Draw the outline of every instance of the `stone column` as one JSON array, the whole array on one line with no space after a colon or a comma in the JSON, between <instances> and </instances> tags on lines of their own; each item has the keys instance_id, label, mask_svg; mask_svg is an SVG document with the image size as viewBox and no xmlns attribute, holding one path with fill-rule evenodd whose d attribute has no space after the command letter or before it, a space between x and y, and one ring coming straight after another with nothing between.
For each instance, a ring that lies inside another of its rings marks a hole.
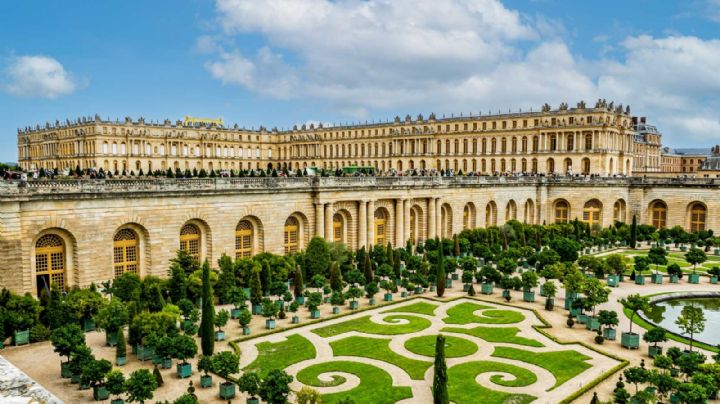
<instances>
[{"instance_id":1,"label":"stone column","mask_svg":"<svg viewBox=\"0 0 720 404\"><path fill-rule=\"evenodd\" d=\"M374 238L374 216L375 208L374 201L370 200L367 204L367 216L366 214L367 222L367 246L368 250L373 246L375 241Z\"/></svg>"},{"instance_id":2,"label":"stone column","mask_svg":"<svg viewBox=\"0 0 720 404\"><path fill-rule=\"evenodd\" d=\"M404 207L404 199L396 199L395 210L395 248L403 247L404 243Z\"/></svg>"},{"instance_id":3,"label":"stone column","mask_svg":"<svg viewBox=\"0 0 720 404\"><path fill-rule=\"evenodd\" d=\"M329 243L334 241L333 204L334 203L327 203L325 206L325 238Z\"/></svg>"},{"instance_id":4,"label":"stone column","mask_svg":"<svg viewBox=\"0 0 720 404\"><path fill-rule=\"evenodd\" d=\"M322 237L324 232L324 204L320 203L315 203L315 220L316 218L315 227L315 235Z\"/></svg>"},{"instance_id":5,"label":"stone column","mask_svg":"<svg viewBox=\"0 0 720 404\"><path fill-rule=\"evenodd\" d=\"M367 212L366 201L362 200L358 202L358 249L367 245Z\"/></svg>"},{"instance_id":6,"label":"stone column","mask_svg":"<svg viewBox=\"0 0 720 404\"><path fill-rule=\"evenodd\" d=\"M427 223L427 229L428 239L434 238L437 236L436 229L436 203L435 198L431 197L428 202Z\"/></svg>"}]
</instances>

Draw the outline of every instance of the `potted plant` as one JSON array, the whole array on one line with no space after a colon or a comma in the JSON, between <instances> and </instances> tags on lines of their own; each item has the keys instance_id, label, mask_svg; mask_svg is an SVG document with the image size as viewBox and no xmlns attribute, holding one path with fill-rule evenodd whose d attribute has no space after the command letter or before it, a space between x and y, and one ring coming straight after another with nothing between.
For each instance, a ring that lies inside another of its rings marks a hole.
<instances>
[{"instance_id":1,"label":"potted plant","mask_svg":"<svg viewBox=\"0 0 720 404\"><path fill-rule=\"evenodd\" d=\"M260 384L259 391L260 398L267 403L286 403L288 402L287 398L291 392L289 385L293 380L294 378L283 371L279 369L270 369Z\"/></svg>"},{"instance_id":2,"label":"potted plant","mask_svg":"<svg viewBox=\"0 0 720 404\"><path fill-rule=\"evenodd\" d=\"M69 359L65 362L61 362L61 378L70 378L72 374L70 367L71 354L75 351L76 348L85 345L85 337L81 328L74 324L68 324L54 330L50 337L51 342L54 347L54 352L58 353L61 356L65 356Z\"/></svg>"},{"instance_id":3,"label":"potted plant","mask_svg":"<svg viewBox=\"0 0 720 404\"><path fill-rule=\"evenodd\" d=\"M239 390L246 393L249 397L246 402L248 404L259 404L259 400L257 397L259 393L260 388L261 380L257 373L253 372L246 372L239 378L238 382Z\"/></svg>"},{"instance_id":4,"label":"potted plant","mask_svg":"<svg viewBox=\"0 0 720 404\"><path fill-rule=\"evenodd\" d=\"M297 266L294 273L293 286L293 292L296 302L301 305L305 303L304 288L304 281L302 272L301 267Z\"/></svg>"},{"instance_id":5,"label":"potted plant","mask_svg":"<svg viewBox=\"0 0 720 404\"><path fill-rule=\"evenodd\" d=\"M81 378L80 380L81 386L88 386L93 388L93 396L96 401L106 400L109 396L109 393L105 386L105 377L112 368L112 364L110 361L103 359L98 360L93 358L83 364Z\"/></svg>"},{"instance_id":6,"label":"potted plant","mask_svg":"<svg viewBox=\"0 0 720 404\"><path fill-rule=\"evenodd\" d=\"M382 280L379 285L381 289L385 290L385 292L383 300L387 302L389 302L393 300L392 289L393 291L393 283L390 281L386 280Z\"/></svg>"},{"instance_id":7,"label":"potted plant","mask_svg":"<svg viewBox=\"0 0 720 404\"><path fill-rule=\"evenodd\" d=\"M95 330L96 326L93 318L99 311L106 301L98 292L90 289L74 289L70 291L65 299L68 309L71 314L81 325L86 332Z\"/></svg>"},{"instance_id":8,"label":"potted plant","mask_svg":"<svg viewBox=\"0 0 720 404\"><path fill-rule=\"evenodd\" d=\"M605 259L605 264L609 269L610 273L607 277L607 285L611 287L618 287L620 283L624 280L624 272L627 267L627 258L620 254L612 254Z\"/></svg>"},{"instance_id":9,"label":"potted plant","mask_svg":"<svg viewBox=\"0 0 720 404\"><path fill-rule=\"evenodd\" d=\"M350 287L346 293L346 295L350 300L349 306L351 310L357 310L359 306L357 299L363 296L363 291L359 288L354 285Z\"/></svg>"},{"instance_id":10,"label":"potted plant","mask_svg":"<svg viewBox=\"0 0 720 404\"><path fill-rule=\"evenodd\" d=\"M266 319L266 329L274 329L276 326L275 316L278 314L279 310L278 306L271 301L272 300L265 298L262 302L262 314Z\"/></svg>"},{"instance_id":11,"label":"potted plant","mask_svg":"<svg viewBox=\"0 0 720 404\"><path fill-rule=\"evenodd\" d=\"M117 366L124 366L127 362L126 345L124 332L121 328L116 334L117 338L116 341L116 345L115 362Z\"/></svg>"},{"instance_id":12,"label":"potted plant","mask_svg":"<svg viewBox=\"0 0 720 404\"><path fill-rule=\"evenodd\" d=\"M233 306L230 313L232 319L238 319L241 311L245 307L245 303L247 299L247 296L244 291L241 287L232 287L228 292L228 297L229 301Z\"/></svg>"},{"instance_id":13,"label":"potted plant","mask_svg":"<svg viewBox=\"0 0 720 404\"><path fill-rule=\"evenodd\" d=\"M368 302L370 306L375 305L375 300L374 296L378 293L379 289L377 283L373 281L367 283L364 287L364 288L366 296L369 300Z\"/></svg>"},{"instance_id":14,"label":"potted plant","mask_svg":"<svg viewBox=\"0 0 720 404\"><path fill-rule=\"evenodd\" d=\"M628 295L627 299L620 299L619 302L627 309L631 312L630 319L630 328L628 332L621 333L621 346L630 349L635 349L639 348L639 342L640 338L638 334L632 332L633 321L638 311L646 311L649 307L649 298L638 294Z\"/></svg>"},{"instance_id":15,"label":"potted plant","mask_svg":"<svg viewBox=\"0 0 720 404\"><path fill-rule=\"evenodd\" d=\"M251 331L249 325L252 319L252 315L248 309L247 308L243 308L238 318L240 325L241 326L243 331L243 335L250 335Z\"/></svg>"},{"instance_id":16,"label":"potted plant","mask_svg":"<svg viewBox=\"0 0 720 404\"><path fill-rule=\"evenodd\" d=\"M482 279L481 293L485 295L489 295L493 293L494 282L499 281L499 273L496 269L489 265L484 265L479 272Z\"/></svg>"},{"instance_id":17,"label":"potted plant","mask_svg":"<svg viewBox=\"0 0 720 404\"><path fill-rule=\"evenodd\" d=\"M219 329L215 333L215 341L223 341L225 338L225 334L222 328L226 325L230 317L229 313L226 309L222 309L217 312L214 318L214 325Z\"/></svg>"},{"instance_id":18,"label":"potted plant","mask_svg":"<svg viewBox=\"0 0 720 404\"><path fill-rule=\"evenodd\" d=\"M117 342L117 332L128 323L129 316L126 304L116 297L108 304L99 309L97 315L95 315L95 322L100 328L105 330L106 338L106 344L113 347Z\"/></svg>"},{"instance_id":19,"label":"potted plant","mask_svg":"<svg viewBox=\"0 0 720 404\"><path fill-rule=\"evenodd\" d=\"M700 275L696 273L696 266L706 261L707 257L705 253L700 249L696 248L692 248L685 254L685 258L687 262L693 265L693 272L688 277L688 282L694 284L699 284Z\"/></svg>"},{"instance_id":20,"label":"potted plant","mask_svg":"<svg viewBox=\"0 0 720 404\"><path fill-rule=\"evenodd\" d=\"M523 300L526 302L535 302L535 292L532 290L538 285L538 277L535 271L531 270L522 273L521 276L523 288Z\"/></svg>"},{"instance_id":21,"label":"potted plant","mask_svg":"<svg viewBox=\"0 0 720 404\"><path fill-rule=\"evenodd\" d=\"M710 283L712 284L716 284L718 283L718 279L720 276L720 267L715 266L711 269L707 271L710 276Z\"/></svg>"},{"instance_id":22,"label":"potted plant","mask_svg":"<svg viewBox=\"0 0 720 404\"><path fill-rule=\"evenodd\" d=\"M203 372L200 379L200 384L201 388L208 388L212 386L212 377L209 372L213 371L213 356L202 355L199 359L197 365L198 371Z\"/></svg>"},{"instance_id":23,"label":"potted plant","mask_svg":"<svg viewBox=\"0 0 720 404\"><path fill-rule=\"evenodd\" d=\"M139 369L132 372L126 382L126 391L128 394L128 401L144 403L145 400L150 400L154 397L154 392L158 387L156 379L148 369Z\"/></svg>"},{"instance_id":24,"label":"potted plant","mask_svg":"<svg viewBox=\"0 0 720 404\"><path fill-rule=\"evenodd\" d=\"M5 330L13 330L13 342L16 346L30 344L30 330L37 324L41 307L37 300L28 293L22 296L19 296L13 293L9 293L9 298L4 304L7 314L3 320Z\"/></svg>"},{"instance_id":25,"label":"potted plant","mask_svg":"<svg viewBox=\"0 0 720 404\"><path fill-rule=\"evenodd\" d=\"M570 310L573 305L573 300L577 299L580 289L582 285L585 280L585 276L576 268L571 268L563 277L563 285L566 291L565 294L565 309Z\"/></svg>"},{"instance_id":26,"label":"potted plant","mask_svg":"<svg viewBox=\"0 0 720 404\"><path fill-rule=\"evenodd\" d=\"M647 331L643 336L643 341L654 344L648 347L648 355L652 358L658 355L662 355L662 347L656 345L661 342L666 342L668 338L667 337L665 328L660 327L656 327Z\"/></svg>"},{"instance_id":27,"label":"potted plant","mask_svg":"<svg viewBox=\"0 0 720 404\"><path fill-rule=\"evenodd\" d=\"M331 297L330 302L333 307L332 309L333 314L339 314L340 310L340 306L344 305L345 301L345 299L343 293L338 291L333 291Z\"/></svg>"},{"instance_id":28,"label":"potted plant","mask_svg":"<svg viewBox=\"0 0 720 404\"><path fill-rule=\"evenodd\" d=\"M672 263L668 265L666 270L670 277L670 282L673 283L678 283L680 278L682 277L682 271L678 264L676 263Z\"/></svg>"},{"instance_id":29,"label":"potted plant","mask_svg":"<svg viewBox=\"0 0 720 404\"><path fill-rule=\"evenodd\" d=\"M307 306L311 314L311 319L319 319L320 317L319 305L322 303L322 293L318 292L313 292L308 296Z\"/></svg>"},{"instance_id":30,"label":"potted plant","mask_svg":"<svg viewBox=\"0 0 720 404\"><path fill-rule=\"evenodd\" d=\"M123 373L119 370L112 370L106 375L105 386L108 393L112 395L116 396L116 398L111 400L111 404L124 404L124 400L118 396L126 392L126 380Z\"/></svg>"},{"instance_id":31,"label":"potted plant","mask_svg":"<svg viewBox=\"0 0 720 404\"><path fill-rule=\"evenodd\" d=\"M289 306L289 311L293 313L293 315L291 321L292 324L297 324L301 321L300 320L299 316L296 314L299 308L299 305L297 301L293 301Z\"/></svg>"},{"instance_id":32,"label":"potted plant","mask_svg":"<svg viewBox=\"0 0 720 404\"><path fill-rule=\"evenodd\" d=\"M514 287L515 283L513 279L510 276L506 275L501 279L500 283L500 287L504 290L502 292L502 296L506 301L510 301L511 297L510 290Z\"/></svg>"},{"instance_id":33,"label":"potted plant","mask_svg":"<svg viewBox=\"0 0 720 404\"><path fill-rule=\"evenodd\" d=\"M197 345L194 338L187 335L178 335L173 337L174 357L183 362L177 364L176 367L177 374L179 378L184 378L192 376L192 368L191 364L187 362L187 359L193 358L197 352Z\"/></svg>"},{"instance_id":34,"label":"potted plant","mask_svg":"<svg viewBox=\"0 0 720 404\"><path fill-rule=\"evenodd\" d=\"M645 285L645 278L642 272L647 270L649 266L649 261L647 257L643 256L634 256L634 269L636 273L635 278L635 285Z\"/></svg>"},{"instance_id":35,"label":"potted plant","mask_svg":"<svg viewBox=\"0 0 720 404\"><path fill-rule=\"evenodd\" d=\"M543 284L542 288L544 291L546 299L545 302L545 309L549 311L554 310L554 299L557 292L557 288L554 282L548 281Z\"/></svg>"},{"instance_id":36,"label":"potted plant","mask_svg":"<svg viewBox=\"0 0 720 404\"><path fill-rule=\"evenodd\" d=\"M582 292L585 297L584 300L586 304L592 312L592 315L586 318L586 328L593 331L599 330L600 326L599 321L595 315L595 310L596 306L608 301L610 290L603 285L597 278L589 278L584 283L582 287Z\"/></svg>"},{"instance_id":37,"label":"potted plant","mask_svg":"<svg viewBox=\"0 0 720 404\"><path fill-rule=\"evenodd\" d=\"M71 374L71 383L76 384L80 383L80 381L82 374L82 370L86 363L94 359L91 350L84 343L83 345L75 347L71 354L68 367Z\"/></svg>"},{"instance_id":38,"label":"potted plant","mask_svg":"<svg viewBox=\"0 0 720 404\"><path fill-rule=\"evenodd\" d=\"M618 325L619 321L618 316L616 312L611 310L600 310L598 314L598 320L602 328L602 334L605 339L614 341L616 338L616 330L614 327Z\"/></svg>"},{"instance_id":39,"label":"potted plant","mask_svg":"<svg viewBox=\"0 0 720 404\"><path fill-rule=\"evenodd\" d=\"M658 272L658 265L666 265L668 261L666 257L667 252L664 248L657 246L650 249L647 256L649 263L655 265L655 272L652 274L651 279L654 284L662 284L663 278L662 274Z\"/></svg>"},{"instance_id":40,"label":"potted plant","mask_svg":"<svg viewBox=\"0 0 720 404\"><path fill-rule=\"evenodd\" d=\"M159 337L153 340L152 345L154 349L154 355L155 357L153 361L154 364L161 364L163 369L170 369L172 366L172 359L175 353L175 342L174 337L169 336L165 336Z\"/></svg>"},{"instance_id":41,"label":"potted plant","mask_svg":"<svg viewBox=\"0 0 720 404\"><path fill-rule=\"evenodd\" d=\"M473 271L465 270L462 273L463 291L467 292L470 286L473 282L473 275L474 275Z\"/></svg>"}]
</instances>

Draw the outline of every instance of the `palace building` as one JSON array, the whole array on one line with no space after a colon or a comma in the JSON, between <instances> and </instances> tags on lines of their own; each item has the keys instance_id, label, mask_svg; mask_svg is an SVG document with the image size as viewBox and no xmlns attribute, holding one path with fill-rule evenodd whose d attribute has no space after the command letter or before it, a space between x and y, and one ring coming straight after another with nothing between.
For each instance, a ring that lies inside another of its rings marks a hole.
<instances>
[{"instance_id":1,"label":"palace building","mask_svg":"<svg viewBox=\"0 0 720 404\"><path fill-rule=\"evenodd\" d=\"M179 122L147 123L142 119L114 122L97 117L21 130L18 134L19 159L22 169L72 169L78 167L131 172L173 169L235 170L273 166L286 168L368 166L382 170L441 169L476 173L471 176L292 177L192 178L174 179L121 176L105 179L7 181L0 183L0 286L34 294L54 283L64 288L109 280L125 272L166 276L170 261L180 248L213 265L221 256L248 257L261 252L288 254L305 248L314 234L346 244L350 249L390 243L399 246L436 237L451 237L464 229L500 225L515 219L529 224L564 223L577 218L595 229L633 220L660 228L681 226L690 231L720 228L720 178L658 178L631 175L638 166L644 172L660 171L660 134L643 120L632 119L628 109L600 100L591 108L581 102L573 109L564 104L556 111L545 105L541 111L489 116L396 118L393 122L340 127L306 126L287 131L226 128L221 121L188 119ZM539 175L487 175L511 172ZM547 175L552 173L597 175Z\"/></svg>"}]
</instances>

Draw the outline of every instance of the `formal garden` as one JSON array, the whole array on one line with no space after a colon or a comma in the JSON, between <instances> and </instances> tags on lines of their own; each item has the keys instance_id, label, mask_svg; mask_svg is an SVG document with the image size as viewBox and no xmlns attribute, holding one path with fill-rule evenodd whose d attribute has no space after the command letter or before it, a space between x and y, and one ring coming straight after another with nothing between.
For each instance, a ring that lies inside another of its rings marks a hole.
<instances>
[{"instance_id":1,"label":"formal garden","mask_svg":"<svg viewBox=\"0 0 720 404\"><path fill-rule=\"evenodd\" d=\"M0 353L67 403L107 399L113 402L199 402L237 400L254 402L424 402L439 398L439 402L474 403L480 395L486 403L570 401L600 391L591 401L642 402L699 402L716 397L720 378L716 341L698 340L707 323L702 310L690 304L677 316L677 331L667 330L652 321L651 301L655 294L678 290L719 291L720 240L709 230L690 234L679 228L657 230L651 226L619 223L606 229L592 229L577 220L567 224L525 225L514 220L500 227L466 230L452 239L432 239L394 249L390 244L350 252L344 245L313 237L305 250L288 256L261 253L249 258L220 257L215 268L179 250L165 278L126 273L113 280L85 288L44 290L39 299L3 291L0 297L0 342L9 346Z\"/></svg>"}]
</instances>

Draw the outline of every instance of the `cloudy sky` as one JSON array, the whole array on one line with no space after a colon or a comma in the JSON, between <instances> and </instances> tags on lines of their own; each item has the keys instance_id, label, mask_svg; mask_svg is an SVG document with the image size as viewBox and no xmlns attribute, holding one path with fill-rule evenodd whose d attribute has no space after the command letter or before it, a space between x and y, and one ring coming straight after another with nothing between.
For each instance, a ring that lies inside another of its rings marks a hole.
<instances>
[{"instance_id":1,"label":"cloudy sky","mask_svg":"<svg viewBox=\"0 0 720 404\"><path fill-rule=\"evenodd\" d=\"M147 120L180 119L185 115L216 117L245 126L287 127L305 122L345 123L392 119L395 115L493 113L539 108L545 101L553 105L603 98L631 106L633 114L645 115L664 133L664 143L677 147L709 147L720 142L720 0L657 1L653 0L607 0L600 2L548 0L122 0L68 2L27 0L3 5L0 28L0 161L16 161L16 128L98 113L104 118L143 117Z\"/></svg>"}]
</instances>

